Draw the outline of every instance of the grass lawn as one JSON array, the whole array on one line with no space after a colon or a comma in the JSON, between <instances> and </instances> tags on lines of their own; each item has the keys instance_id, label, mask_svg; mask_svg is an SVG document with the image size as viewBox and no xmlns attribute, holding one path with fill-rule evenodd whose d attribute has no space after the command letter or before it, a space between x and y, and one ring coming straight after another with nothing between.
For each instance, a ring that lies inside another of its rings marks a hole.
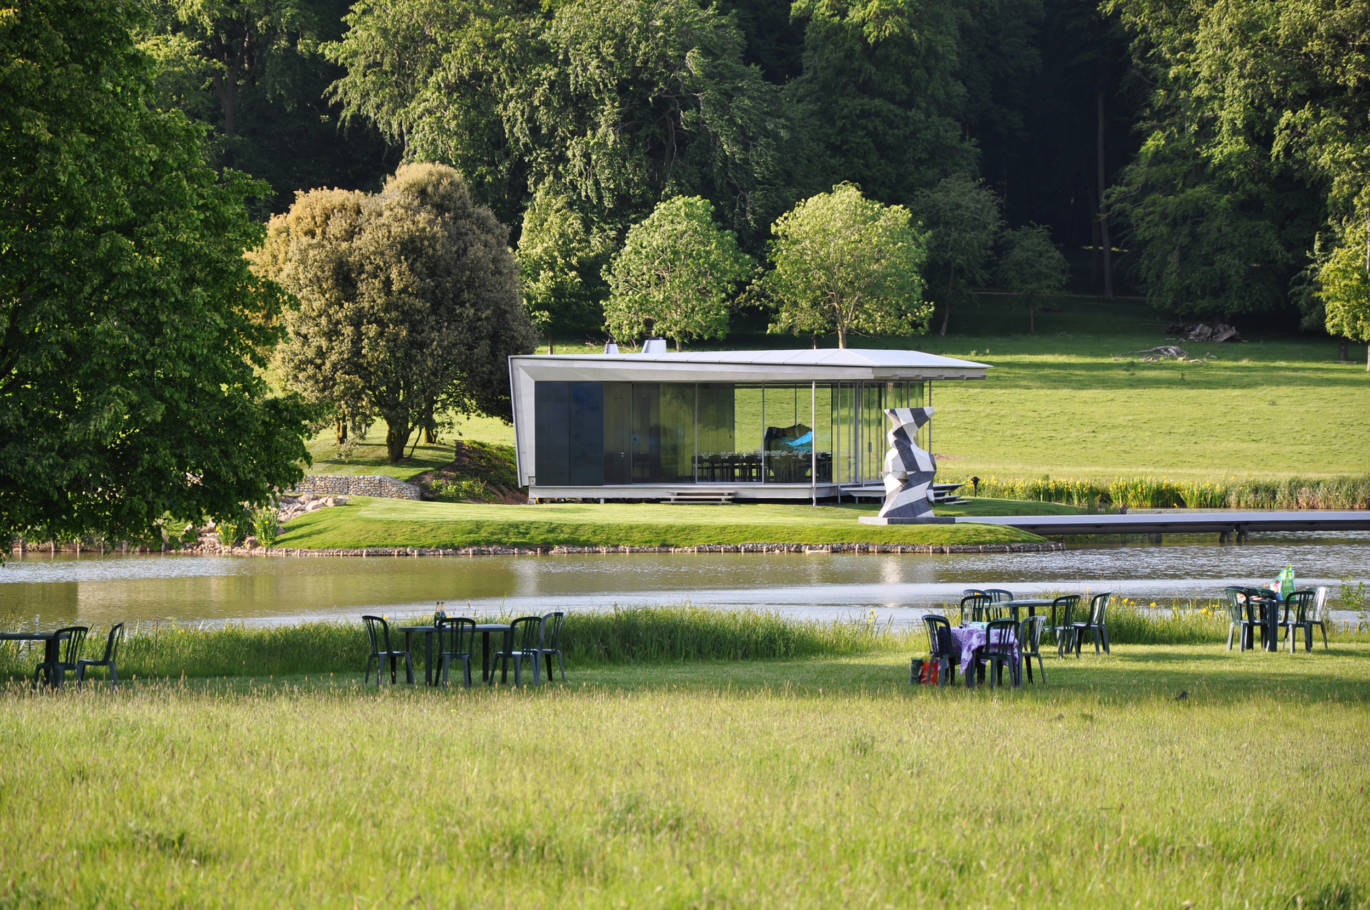
<instances>
[{"instance_id":1,"label":"grass lawn","mask_svg":"<svg viewBox=\"0 0 1370 910\"><path fill-rule=\"evenodd\" d=\"M330 428L311 439L307 446L313 463L306 470L314 474L375 474L391 476L407 481L425 471L442 467L453 460L453 440L473 439L485 442L513 446L514 434L512 425L496 418L462 415L454 418L453 427L442 434L438 443L411 442L413 452L401 462L393 465L388 463L385 442L385 426L383 422L376 423L364 437L354 437L349 445L341 450Z\"/></svg>"},{"instance_id":2,"label":"grass lawn","mask_svg":"<svg viewBox=\"0 0 1370 910\"><path fill-rule=\"evenodd\" d=\"M806 544L861 543L923 545L967 545L1038 542L1042 539L1017 529L987 525L874 526L858 523L857 516L879 511L874 505L823 506L758 504L706 505L678 505L651 503L547 503L535 505L500 505L418 502L357 497L346 505L309 513L284 525L276 547L313 549L379 547L453 548L475 546L635 546L640 547L730 545L753 543ZM990 500L947 511L1003 515L1013 504Z\"/></svg>"},{"instance_id":3,"label":"grass lawn","mask_svg":"<svg viewBox=\"0 0 1370 910\"><path fill-rule=\"evenodd\" d=\"M934 446L943 478L978 476L1107 478L1137 476L1182 480L1314 478L1370 474L1370 377L1361 363L1336 363L1336 344L1330 341L1257 342L1243 345L1186 344L1184 348L1203 362L1147 361L1131 352L1162 343L1163 338L1139 336L1093 336L1060 338L949 339L937 352L979 359L994 365L985 383L934 383Z\"/></svg>"},{"instance_id":4,"label":"grass lawn","mask_svg":"<svg viewBox=\"0 0 1370 910\"><path fill-rule=\"evenodd\" d=\"M1370 901L1370 818L1364 810L1370 771L1370 644L1336 640L1330 653L1227 652L1221 645L1116 646L1111 655L1047 661L1047 684L1016 690L910 687L906 651L883 651L799 660L698 661L569 668L569 681L536 691L363 689L354 675L149 682L34 697L21 683L0 687L0 814L5 829L0 905L155 906L915 906L1363 906Z\"/></svg>"}]
</instances>

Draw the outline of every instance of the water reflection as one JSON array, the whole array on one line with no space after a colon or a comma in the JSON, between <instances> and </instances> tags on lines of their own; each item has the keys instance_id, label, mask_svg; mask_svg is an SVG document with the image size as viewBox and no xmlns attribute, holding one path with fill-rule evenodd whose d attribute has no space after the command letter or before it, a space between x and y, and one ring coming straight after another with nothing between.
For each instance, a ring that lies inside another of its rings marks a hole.
<instances>
[{"instance_id":1,"label":"water reflection","mask_svg":"<svg viewBox=\"0 0 1370 910\"><path fill-rule=\"evenodd\" d=\"M239 620L266 623L312 618L352 618L372 610L392 615L425 612L441 599L451 611L469 608L481 614L543 612L555 606L573 610L682 602L722 609L771 609L808 619L860 618L874 607L881 622L914 623L924 610L957 601L964 586L1004 586L1023 596L1110 591L1147 602L1221 595L1223 586L1267 581L1285 564L1294 564L1299 585L1329 584L1335 599L1344 581L1370 583L1370 535L1296 534L1254 538L1247 545L1217 545L1208 538L1144 545L1079 548L1050 553L918 555L712 554L445 558L337 558L299 559L168 556L30 556L0 565L0 624L107 624L118 620L191 622Z\"/></svg>"}]
</instances>

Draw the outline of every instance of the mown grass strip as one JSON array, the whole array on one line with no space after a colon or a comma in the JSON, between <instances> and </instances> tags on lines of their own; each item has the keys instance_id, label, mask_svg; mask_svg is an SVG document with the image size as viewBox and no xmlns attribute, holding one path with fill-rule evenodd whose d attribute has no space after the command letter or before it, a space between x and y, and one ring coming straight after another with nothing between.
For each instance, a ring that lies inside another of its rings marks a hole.
<instances>
[{"instance_id":1,"label":"mown grass strip","mask_svg":"<svg viewBox=\"0 0 1370 910\"><path fill-rule=\"evenodd\" d=\"M858 523L858 515L875 513L875 507L736 504L727 506L559 503L521 506L414 502L357 497L346 505L306 514L285 525L276 545L283 548L336 549L371 547L456 548L478 546L531 547L677 547L756 544L868 544L926 546L1040 543L1040 537L1011 528L985 525L935 525L877 526Z\"/></svg>"}]
</instances>

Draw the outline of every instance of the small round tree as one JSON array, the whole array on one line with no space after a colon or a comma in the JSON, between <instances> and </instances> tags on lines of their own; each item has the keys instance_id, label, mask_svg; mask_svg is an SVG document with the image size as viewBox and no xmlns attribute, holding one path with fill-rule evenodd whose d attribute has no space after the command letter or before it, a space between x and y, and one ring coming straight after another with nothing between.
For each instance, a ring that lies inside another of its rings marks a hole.
<instances>
[{"instance_id":1,"label":"small round tree","mask_svg":"<svg viewBox=\"0 0 1370 910\"><path fill-rule=\"evenodd\" d=\"M989 280L995 241L1001 230L1000 202L993 190L979 181L965 176L950 176L941 180L932 187L917 194L914 209L929 232L927 274L936 306L941 312L939 334L946 335L951 309L969 302L971 285L984 283Z\"/></svg>"},{"instance_id":2,"label":"small round tree","mask_svg":"<svg viewBox=\"0 0 1370 910\"><path fill-rule=\"evenodd\" d=\"M835 330L840 347L845 347L849 332L884 333L925 332L932 306L923 300L924 283L921 272L926 256L924 235L915 227L907 209L865 199L855 185L841 183L831 191L804 200L775 222L769 256L774 267L757 281L761 293L772 302L776 316L770 330L817 333Z\"/></svg>"},{"instance_id":3,"label":"small round tree","mask_svg":"<svg viewBox=\"0 0 1370 910\"><path fill-rule=\"evenodd\" d=\"M1064 290L1068 275L1068 265L1064 257L1052 241L1048 228L1035 224L1029 224L1005 233L1002 254L998 267L998 283L1003 290L1019 294L1027 304L1029 332L1035 334L1035 317L1036 309L1042 297L1060 293Z\"/></svg>"},{"instance_id":4,"label":"small round tree","mask_svg":"<svg viewBox=\"0 0 1370 910\"><path fill-rule=\"evenodd\" d=\"M674 339L678 350L682 341L697 338L722 338L726 333L735 289L751 275L752 261L739 247L734 234L714 224L712 203L698 197L677 197L661 202L646 219L630 228L623 247L603 271L611 293L604 307L606 328L616 338L635 338L645 333L649 319L659 335Z\"/></svg>"}]
</instances>

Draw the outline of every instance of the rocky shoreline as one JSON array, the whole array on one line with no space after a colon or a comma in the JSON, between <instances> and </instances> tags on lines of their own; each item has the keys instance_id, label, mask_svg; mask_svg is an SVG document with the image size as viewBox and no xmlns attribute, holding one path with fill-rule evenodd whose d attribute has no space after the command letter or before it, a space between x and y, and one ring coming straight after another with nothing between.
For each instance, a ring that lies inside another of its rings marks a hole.
<instances>
[{"instance_id":1,"label":"rocky shoreline","mask_svg":"<svg viewBox=\"0 0 1370 910\"><path fill-rule=\"evenodd\" d=\"M518 547L484 546L444 548L389 547L316 549L248 547L229 548L206 544L173 552L189 555L273 556L286 557L444 557L642 554L718 554L722 553L761 554L788 553L819 554L910 554L1015 553L1049 552L1063 550L1064 544L1047 541L1040 543L932 545L848 543L826 544L798 544L754 543L733 545L663 546L561 546Z\"/></svg>"}]
</instances>

